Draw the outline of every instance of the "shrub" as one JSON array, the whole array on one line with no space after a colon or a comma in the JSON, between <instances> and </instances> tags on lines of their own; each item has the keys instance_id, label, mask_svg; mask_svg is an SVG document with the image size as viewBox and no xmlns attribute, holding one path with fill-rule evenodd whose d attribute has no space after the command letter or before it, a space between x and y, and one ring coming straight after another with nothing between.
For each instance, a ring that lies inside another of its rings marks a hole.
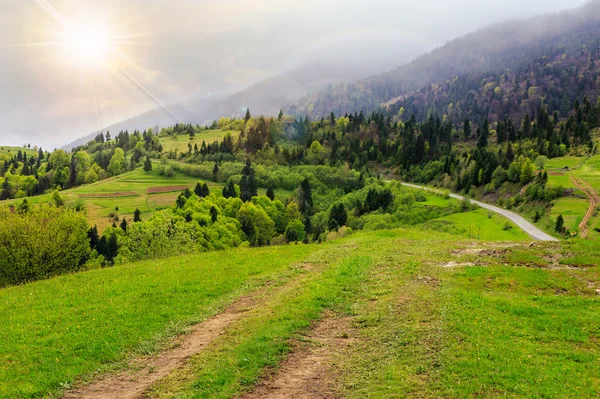
<instances>
[{"instance_id":1,"label":"shrub","mask_svg":"<svg viewBox=\"0 0 600 399\"><path fill-rule=\"evenodd\" d=\"M27 213L13 213L7 209L0 210L0 286L19 284L46 278L60 274L81 270L90 255L90 243L87 235L88 227L84 214L67 209L46 205L31 208Z\"/></svg>"}]
</instances>

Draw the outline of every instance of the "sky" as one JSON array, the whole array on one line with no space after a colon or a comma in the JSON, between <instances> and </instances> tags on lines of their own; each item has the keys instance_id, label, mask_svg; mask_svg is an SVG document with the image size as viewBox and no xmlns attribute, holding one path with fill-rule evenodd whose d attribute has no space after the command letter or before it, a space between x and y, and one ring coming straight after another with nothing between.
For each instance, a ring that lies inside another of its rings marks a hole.
<instances>
[{"instance_id":1,"label":"sky","mask_svg":"<svg viewBox=\"0 0 600 399\"><path fill-rule=\"evenodd\" d=\"M120 121L157 107L172 109L169 105L185 99L210 97L243 89L260 80L316 62L343 66L355 66L368 74L391 69L452 39L493 23L571 8L583 4L586 0L342 0L252 0L0 0L0 145L20 145L29 143L51 149Z\"/></svg>"}]
</instances>

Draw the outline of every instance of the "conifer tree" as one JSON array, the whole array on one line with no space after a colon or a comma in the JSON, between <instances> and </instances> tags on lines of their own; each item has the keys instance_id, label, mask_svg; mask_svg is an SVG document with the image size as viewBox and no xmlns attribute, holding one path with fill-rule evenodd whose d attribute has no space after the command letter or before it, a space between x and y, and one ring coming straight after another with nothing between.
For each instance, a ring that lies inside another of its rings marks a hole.
<instances>
[{"instance_id":1,"label":"conifer tree","mask_svg":"<svg viewBox=\"0 0 600 399\"><path fill-rule=\"evenodd\" d=\"M141 216L141 210L140 212L139 208L135 208L137 209L134 212L134 217L133 222L135 223L140 222L142 221Z\"/></svg>"},{"instance_id":2,"label":"conifer tree","mask_svg":"<svg viewBox=\"0 0 600 399\"><path fill-rule=\"evenodd\" d=\"M267 190L266 195L271 201L275 200L275 195L274 190L272 186L270 186Z\"/></svg>"},{"instance_id":3,"label":"conifer tree","mask_svg":"<svg viewBox=\"0 0 600 399\"><path fill-rule=\"evenodd\" d=\"M144 165L144 171L147 173L153 170L151 159L150 161L149 157L146 157L146 159Z\"/></svg>"}]
</instances>

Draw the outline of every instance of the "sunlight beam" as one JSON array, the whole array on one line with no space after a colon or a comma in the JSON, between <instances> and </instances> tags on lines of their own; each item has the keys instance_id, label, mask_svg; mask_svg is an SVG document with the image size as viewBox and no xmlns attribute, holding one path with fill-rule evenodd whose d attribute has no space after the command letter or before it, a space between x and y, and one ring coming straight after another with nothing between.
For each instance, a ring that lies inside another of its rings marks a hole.
<instances>
[{"instance_id":1,"label":"sunlight beam","mask_svg":"<svg viewBox=\"0 0 600 399\"><path fill-rule=\"evenodd\" d=\"M180 118L156 97L140 83L135 80L132 76L116 63L109 59L108 62L115 68L132 83L140 90L151 100L172 117L176 123L182 122L182 119Z\"/></svg>"}]
</instances>

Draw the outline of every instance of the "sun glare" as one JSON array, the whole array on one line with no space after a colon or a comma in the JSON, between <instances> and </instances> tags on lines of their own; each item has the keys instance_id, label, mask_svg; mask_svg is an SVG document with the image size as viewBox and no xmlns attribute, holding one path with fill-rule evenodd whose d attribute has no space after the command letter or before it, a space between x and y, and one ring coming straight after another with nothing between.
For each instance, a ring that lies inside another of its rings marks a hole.
<instances>
[{"instance_id":1,"label":"sun glare","mask_svg":"<svg viewBox=\"0 0 600 399\"><path fill-rule=\"evenodd\" d=\"M108 29L104 24L91 22L82 22L84 21L73 24L69 24L65 29L62 41L66 55L78 64L89 65L103 61L107 59L112 49L111 37Z\"/></svg>"}]
</instances>

